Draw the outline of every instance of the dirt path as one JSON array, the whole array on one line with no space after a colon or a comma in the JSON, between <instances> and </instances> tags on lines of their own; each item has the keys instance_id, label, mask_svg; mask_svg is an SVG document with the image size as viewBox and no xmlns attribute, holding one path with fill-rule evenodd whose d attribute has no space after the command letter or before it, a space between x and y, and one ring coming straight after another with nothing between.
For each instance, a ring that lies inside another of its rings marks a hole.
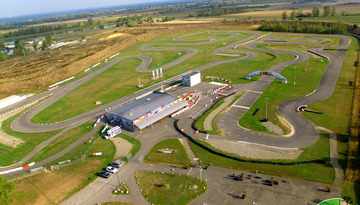
<instances>
[{"instance_id":1,"label":"dirt path","mask_svg":"<svg viewBox=\"0 0 360 205\"><path fill-rule=\"evenodd\" d=\"M24 142L22 139L12 136L2 131L2 122L9 118L10 117L18 113L16 112L11 114L10 114L6 116L0 118L0 144L3 144L9 147L15 148L20 145L20 144Z\"/></svg>"},{"instance_id":2,"label":"dirt path","mask_svg":"<svg viewBox=\"0 0 360 205\"><path fill-rule=\"evenodd\" d=\"M119 159L125 157L127 157L130 152L132 148L132 144L126 140L123 139L119 137L115 137L110 139L114 144L116 147L116 152L114 156L114 159Z\"/></svg>"},{"instance_id":3,"label":"dirt path","mask_svg":"<svg viewBox=\"0 0 360 205\"><path fill-rule=\"evenodd\" d=\"M319 127L317 128L319 129L329 133L330 147L330 164L334 167L335 173L335 177L334 184L341 185L344 183L344 172L340 165L339 165L338 161L337 142L337 135L332 131L326 128L317 126Z\"/></svg>"}]
</instances>

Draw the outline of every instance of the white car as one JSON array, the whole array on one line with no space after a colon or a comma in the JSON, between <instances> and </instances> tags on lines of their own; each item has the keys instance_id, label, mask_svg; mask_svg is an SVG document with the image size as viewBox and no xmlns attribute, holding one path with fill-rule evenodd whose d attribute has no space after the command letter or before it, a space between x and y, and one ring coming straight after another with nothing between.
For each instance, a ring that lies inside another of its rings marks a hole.
<instances>
[{"instance_id":1,"label":"white car","mask_svg":"<svg viewBox=\"0 0 360 205\"><path fill-rule=\"evenodd\" d=\"M111 166L108 166L106 169L107 172L113 173L117 173L118 171L119 170Z\"/></svg>"}]
</instances>

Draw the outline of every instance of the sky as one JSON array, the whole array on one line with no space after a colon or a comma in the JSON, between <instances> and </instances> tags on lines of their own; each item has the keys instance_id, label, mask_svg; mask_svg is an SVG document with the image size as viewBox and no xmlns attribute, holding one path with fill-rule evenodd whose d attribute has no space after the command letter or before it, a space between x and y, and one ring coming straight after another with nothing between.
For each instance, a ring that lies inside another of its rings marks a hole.
<instances>
[{"instance_id":1,"label":"sky","mask_svg":"<svg viewBox=\"0 0 360 205\"><path fill-rule=\"evenodd\" d=\"M39 14L53 12L70 10L77 9L81 9L103 7L121 5L141 3L148 2L153 2L166 1L164 0L0 0L0 18L20 16L32 14Z\"/></svg>"}]
</instances>

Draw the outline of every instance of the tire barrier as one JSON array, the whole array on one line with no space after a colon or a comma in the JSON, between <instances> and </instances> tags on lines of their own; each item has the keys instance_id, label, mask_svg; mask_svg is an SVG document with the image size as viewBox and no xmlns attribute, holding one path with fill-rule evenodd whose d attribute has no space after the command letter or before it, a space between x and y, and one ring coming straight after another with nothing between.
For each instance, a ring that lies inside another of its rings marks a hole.
<instances>
[{"instance_id":1,"label":"tire barrier","mask_svg":"<svg viewBox=\"0 0 360 205\"><path fill-rule=\"evenodd\" d=\"M300 112L304 110L307 106L308 105L301 105L296 108L296 112Z\"/></svg>"},{"instance_id":2,"label":"tire barrier","mask_svg":"<svg viewBox=\"0 0 360 205\"><path fill-rule=\"evenodd\" d=\"M252 114L252 116L254 116L258 113L259 109L258 107Z\"/></svg>"},{"instance_id":3,"label":"tire barrier","mask_svg":"<svg viewBox=\"0 0 360 205\"><path fill-rule=\"evenodd\" d=\"M19 171L30 167L34 165L36 163L32 162L28 164L21 167L15 168L13 169L0 172L0 175L8 174L10 173Z\"/></svg>"},{"instance_id":4,"label":"tire barrier","mask_svg":"<svg viewBox=\"0 0 360 205\"><path fill-rule=\"evenodd\" d=\"M278 165L288 166L292 165L307 164L326 164L326 161L324 160L311 160L307 161L287 162L277 162L262 160L250 160L244 159L237 157L228 155L214 150L197 141L193 138L184 132L178 127L178 123L179 119L176 119L174 122L174 126L177 131L184 136L190 140L190 141L213 154L230 159L232 159L240 162L253 163L261 164Z\"/></svg>"},{"instance_id":5,"label":"tire barrier","mask_svg":"<svg viewBox=\"0 0 360 205\"><path fill-rule=\"evenodd\" d=\"M211 76L204 76L201 78L208 78L217 79L223 81L228 84L232 82L231 81L224 78L215 77Z\"/></svg>"},{"instance_id":6,"label":"tire barrier","mask_svg":"<svg viewBox=\"0 0 360 205\"><path fill-rule=\"evenodd\" d=\"M303 111L304 111L317 114L323 114L323 112L316 111L308 109L303 109Z\"/></svg>"},{"instance_id":7,"label":"tire barrier","mask_svg":"<svg viewBox=\"0 0 360 205\"><path fill-rule=\"evenodd\" d=\"M329 60L329 58L328 57L313 51L309 50L307 52L311 53L318 56L322 58L325 58Z\"/></svg>"},{"instance_id":8,"label":"tire barrier","mask_svg":"<svg viewBox=\"0 0 360 205\"><path fill-rule=\"evenodd\" d=\"M54 87L47 90L47 91L51 91L59 87L60 86L56 86Z\"/></svg>"},{"instance_id":9,"label":"tire barrier","mask_svg":"<svg viewBox=\"0 0 360 205\"><path fill-rule=\"evenodd\" d=\"M52 93L48 95L38 99L23 106L10 111L6 113L0 115L0 118L8 114L21 110L30 106L40 101L41 100L42 100L53 95L53 93Z\"/></svg>"}]
</instances>

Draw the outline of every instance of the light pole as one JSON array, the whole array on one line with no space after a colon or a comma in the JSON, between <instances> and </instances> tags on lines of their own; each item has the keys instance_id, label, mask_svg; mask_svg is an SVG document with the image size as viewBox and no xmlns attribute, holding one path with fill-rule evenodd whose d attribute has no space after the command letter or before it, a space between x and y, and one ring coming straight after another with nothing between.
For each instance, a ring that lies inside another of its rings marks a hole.
<instances>
[{"instance_id":1,"label":"light pole","mask_svg":"<svg viewBox=\"0 0 360 205\"><path fill-rule=\"evenodd\" d=\"M268 120L267 110L268 106L267 107L269 98L265 97L266 103L266 113L265 122L269 121Z\"/></svg>"},{"instance_id":2,"label":"light pole","mask_svg":"<svg viewBox=\"0 0 360 205\"><path fill-rule=\"evenodd\" d=\"M294 69L294 81L293 85L296 85L296 66Z\"/></svg>"},{"instance_id":3,"label":"light pole","mask_svg":"<svg viewBox=\"0 0 360 205\"><path fill-rule=\"evenodd\" d=\"M200 183L202 180L202 172L203 168L201 166L199 170L200 174Z\"/></svg>"}]
</instances>

